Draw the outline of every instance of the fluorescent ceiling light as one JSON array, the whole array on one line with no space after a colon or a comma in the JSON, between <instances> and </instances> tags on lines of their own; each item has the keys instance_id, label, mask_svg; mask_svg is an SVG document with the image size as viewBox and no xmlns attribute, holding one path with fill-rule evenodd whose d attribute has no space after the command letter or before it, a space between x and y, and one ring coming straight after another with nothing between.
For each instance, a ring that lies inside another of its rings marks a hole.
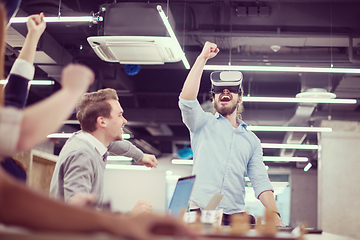
<instances>
[{"instance_id":1,"label":"fluorescent ceiling light","mask_svg":"<svg viewBox=\"0 0 360 240\"><path fill-rule=\"evenodd\" d=\"M312 164L310 162L304 167L304 171L307 172L312 166Z\"/></svg>"},{"instance_id":2,"label":"fluorescent ceiling light","mask_svg":"<svg viewBox=\"0 0 360 240\"><path fill-rule=\"evenodd\" d=\"M193 160L189 160L177 159L172 159L172 164L179 165L193 165Z\"/></svg>"},{"instance_id":3,"label":"fluorescent ceiling light","mask_svg":"<svg viewBox=\"0 0 360 240\"><path fill-rule=\"evenodd\" d=\"M96 22L103 21L103 18L101 17L87 16L77 16L67 17L63 17L59 16L61 17L44 17L44 21L48 23L59 22ZM12 17L9 22L12 23L25 23L28 21L28 17Z\"/></svg>"},{"instance_id":4,"label":"fluorescent ceiling light","mask_svg":"<svg viewBox=\"0 0 360 240\"><path fill-rule=\"evenodd\" d=\"M349 104L356 104L358 100L354 99L332 99L306 98L291 98L271 97L251 97L243 96L242 99L243 102L263 102L292 103L328 103Z\"/></svg>"},{"instance_id":5,"label":"fluorescent ceiling light","mask_svg":"<svg viewBox=\"0 0 360 240\"><path fill-rule=\"evenodd\" d=\"M130 139L131 137L131 135L129 134L122 134L122 138L125 139Z\"/></svg>"},{"instance_id":6,"label":"fluorescent ceiling light","mask_svg":"<svg viewBox=\"0 0 360 240\"><path fill-rule=\"evenodd\" d=\"M188 62L184 52L182 50L180 44L177 39L175 34L168 20L168 19L165 14L160 5L157 5L157 9L164 24L171 38L176 42L179 49L183 54L182 53L182 58L181 58L184 65L186 69L190 69L190 65Z\"/></svg>"},{"instance_id":7,"label":"fluorescent ceiling light","mask_svg":"<svg viewBox=\"0 0 360 240\"><path fill-rule=\"evenodd\" d=\"M266 148L285 149L303 149L316 150L320 147L318 145L314 145L298 144L287 144L269 143L261 143L262 148Z\"/></svg>"},{"instance_id":8,"label":"fluorescent ceiling light","mask_svg":"<svg viewBox=\"0 0 360 240\"><path fill-rule=\"evenodd\" d=\"M32 80L28 82L30 83L28 84L33 85L54 85L54 81L52 80ZM7 80L0 80L0 84L4 84L4 85L9 81Z\"/></svg>"},{"instance_id":9,"label":"fluorescent ceiling light","mask_svg":"<svg viewBox=\"0 0 360 240\"><path fill-rule=\"evenodd\" d=\"M306 157L284 157L268 156L264 156L263 159L263 161L272 162L307 162L308 160L308 158Z\"/></svg>"},{"instance_id":10,"label":"fluorescent ceiling light","mask_svg":"<svg viewBox=\"0 0 360 240\"><path fill-rule=\"evenodd\" d=\"M263 159L264 163L265 161L270 162L307 162L309 158L305 157L284 157L268 156L264 156ZM175 165L193 165L193 160L174 159L170 162Z\"/></svg>"},{"instance_id":11,"label":"fluorescent ceiling light","mask_svg":"<svg viewBox=\"0 0 360 240\"><path fill-rule=\"evenodd\" d=\"M52 133L54 134L50 134L46 137L49 138L69 138L74 134L72 133Z\"/></svg>"},{"instance_id":12,"label":"fluorescent ceiling light","mask_svg":"<svg viewBox=\"0 0 360 240\"><path fill-rule=\"evenodd\" d=\"M52 133L54 134L50 134L46 137L49 138L69 138L74 134L72 133ZM123 139L129 139L131 137L130 134L122 134Z\"/></svg>"},{"instance_id":13,"label":"fluorescent ceiling light","mask_svg":"<svg viewBox=\"0 0 360 240\"><path fill-rule=\"evenodd\" d=\"M147 171L152 169L142 165L128 165L112 164L107 164L106 167L106 169L123 170L136 170Z\"/></svg>"},{"instance_id":14,"label":"fluorescent ceiling light","mask_svg":"<svg viewBox=\"0 0 360 240\"><path fill-rule=\"evenodd\" d=\"M275 131L296 132L332 132L332 128L324 127L299 127L281 126L249 126L246 128L252 131Z\"/></svg>"},{"instance_id":15,"label":"fluorescent ceiling light","mask_svg":"<svg viewBox=\"0 0 360 240\"><path fill-rule=\"evenodd\" d=\"M30 85L54 85L55 81L51 80L32 80L28 83L30 83Z\"/></svg>"},{"instance_id":16,"label":"fluorescent ceiling light","mask_svg":"<svg viewBox=\"0 0 360 240\"><path fill-rule=\"evenodd\" d=\"M107 161L128 161L126 162L132 161L132 158L131 157L127 157L118 155L114 156L107 156Z\"/></svg>"},{"instance_id":17,"label":"fluorescent ceiling light","mask_svg":"<svg viewBox=\"0 0 360 240\"><path fill-rule=\"evenodd\" d=\"M203 70L228 70L249 71L257 71L278 72L300 72L298 73L307 72L328 73L351 73L358 74L360 73L360 69L346 68L328 68L306 67L290 67L268 66L250 66L230 65L205 65Z\"/></svg>"}]
</instances>

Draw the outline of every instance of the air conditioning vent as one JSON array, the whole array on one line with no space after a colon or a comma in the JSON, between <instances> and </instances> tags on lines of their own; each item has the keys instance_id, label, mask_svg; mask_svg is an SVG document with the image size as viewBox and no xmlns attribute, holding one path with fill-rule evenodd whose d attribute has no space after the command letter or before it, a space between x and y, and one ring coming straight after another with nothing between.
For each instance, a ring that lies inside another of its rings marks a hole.
<instances>
[{"instance_id":1,"label":"air conditioning vent","mask_svg":"<svg viewBox=\"0 0 360 240\"><path fill-rule=\"evenodd\" d=\"M174 40L169 37L150 36L94 36L87 39L90 45L98 56L101 59L108 62L118 62L122 64L163 64L166 62L176 62L180 61L183 53L174 41Z\"/></svg>"}]
</instances>

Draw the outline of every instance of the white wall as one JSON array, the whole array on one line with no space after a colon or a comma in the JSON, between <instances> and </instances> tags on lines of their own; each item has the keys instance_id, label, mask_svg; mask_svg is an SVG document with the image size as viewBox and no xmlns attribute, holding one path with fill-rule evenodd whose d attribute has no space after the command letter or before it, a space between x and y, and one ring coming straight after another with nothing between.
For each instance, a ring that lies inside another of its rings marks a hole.
<instances>
[{"instance_id":1,"label":"white wall","mask_svg":"<svg viewBox=\"0 0 360 240\"><path fill-rule=\"evenodd\" d=\"M119 170L107 169L105 172L105 179L104 186L105 199L111 199L112 208L115 210L119 210L125 212L130 211L135 205L138 200L147 200L151 202L153 206L153 211L165 213L166 187L166 183L165 172L157 171L154 169L148 171L126 170Z\"/></svg>"},{"instance_id":2,"label":"white wall","mask_svg":"<svg viewBox=\"0 0 360 240\"><path fill-rule=\"evenodd\" d=\"M306 172L301 168L297 169L291 169L291 176L290 180L291 186L291 197L290 220L291 224L296 224L300 222L306 223L310 227L317 227L317 170L311 169Z\"/></svg>"},{"instance_id":3,"label":"white wall","mask_svg":"<svg viewBox=\"0 0 360 240\"><path fill-rule=\"evenodd\" d=\"M344 236L356 238L360 238L359 224L360 222L360 189L359 185L360 181L360 122L328 121L322 121L322 126L327 127L332 127L333 131L330 133L321 133L320 142L321 151L319 151L318 182L319 195L318 198L318 212L319 225L324 231Z\"/></svg>"},{"instance_id":4,"label":"white wall","mask_svg":"<svg viewBox=\"0 0 360 240\"><path fill-rule=\"evenodd\" d=\"M172 155L166 156L158 159L158 166L156 169L152 169L148 171L124 170L120 170L106 169L104 183L104 188L105 200L111 199L112 209L126 212L131 210L139 199L147 200L152 203L154 212L165 213L166 209L166 171L171 170L174 175L182 177L191 175L192 166L173 165L171 163Z\"/></svg>"}]
</instances>

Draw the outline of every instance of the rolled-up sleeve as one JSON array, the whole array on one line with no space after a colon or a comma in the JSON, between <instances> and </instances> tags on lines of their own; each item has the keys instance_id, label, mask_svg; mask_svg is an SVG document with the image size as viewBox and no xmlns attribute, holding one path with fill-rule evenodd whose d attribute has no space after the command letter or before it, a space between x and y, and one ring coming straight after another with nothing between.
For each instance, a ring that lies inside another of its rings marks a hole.
<instances>
[{"instance_id":1,"label":"rolled-up sleeve","mask_svg":"<svg viewBox=\"0 0 360 240\"><path fill-rule=\"evenodd\" d=\"M263 162L263 158L262 149L260 141L256 141L256 145L254 148L254 153L250 160L249 160L247 172L252 184L255 194L255 196L257 199L262 192L270 190L270 191L274 191L268 176L265 166Z\"/></svg>"},{"instance_id":2,"label":"rolled-up sleeve","mask_svg":"<svg viewBox=\"0 0 360 240\"><path fill-rule=\"evenodd\" d=\"M21 59L17 59L13 65L9 75L7 83L4 90L5 96L4 102L5 106L13 106L19 108L24 108L25 106L28 94L28 84L31 79L33 79L34 73L34 66L31 64Z\"/></svg>"},{"instance_id":3,"label":"rolled-up sleeve","mask_svg":"<svg viewBox=\"0 0 360 240\"><path fill-rule=\"evenodd\" d=\"M200 104L197 99L195 100L186 100L182 98L180 93L179 100L179 109L180 107L183 122L191 132L196 132L205 122L206 118L206 114L202 108L201 108Z\"/></svg>"},{"instance_id":4,"label":"rolled-up sleeve","mask_svg":"<svg viewBox=\"0 0 360 240\"><path fill-rule=\"evenodd\" d=\"M30 80L33 79L35 70L34 66L26 61L21 59L16 59L14 63L10 72L10 74L15 74L21 76Z\"/></svg>"},{"instance_id":5,"label":"rolled-up sleeve","mask_svg":"<svg viewBox=\"0 0 360 240\"><path fill-rule=\"evenodd\" d=\"M13 154L16 150L19 139L21 128L21 124L23 117L22 111L15 108L9 107L4 108L0 108L0 137L1 135L0 142L0 156L9 156Z\"/></svg>"}]
</instances>

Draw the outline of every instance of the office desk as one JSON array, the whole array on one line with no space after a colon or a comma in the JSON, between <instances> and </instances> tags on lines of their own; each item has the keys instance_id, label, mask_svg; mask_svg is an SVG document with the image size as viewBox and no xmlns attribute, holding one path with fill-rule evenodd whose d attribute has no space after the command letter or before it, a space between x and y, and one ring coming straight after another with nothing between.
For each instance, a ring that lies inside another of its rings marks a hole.
<instances>
[{"instance_id":1,"label":"office desk","mask_svg":"<svg viewBox=\"0 0 360 240\"><path fill-rule=\"evenodd\" d=\"M0 232L0 239L3 240L115 240L124 239L122 238L100 233L98 234L82 234L62 233L56 233L52 232L50 233L42 232L14 233L4 232Z\"/></svg>"},{"instance_id":2,"label":"office desk","mask_svg":"<svg viewBox=\"0 0 360 240\"><path fill-rule=\"evenodd\" d=\"M0 232L0 239L3 240L62 240L66 239L67 240L115 240L124 239L126 238L116 237L101 233L95 234L82 234L60 233L56 233L34 232L24 232L20 233L8 232ZM305 235L305 240L354 240L356 239L341 236L324 232L321 234L309 234ZM175 240L175 238L167 236L160 236L158 240ZM217 240L222 238L201 238L201 240Z\"/></svg>"}]
</instances>

